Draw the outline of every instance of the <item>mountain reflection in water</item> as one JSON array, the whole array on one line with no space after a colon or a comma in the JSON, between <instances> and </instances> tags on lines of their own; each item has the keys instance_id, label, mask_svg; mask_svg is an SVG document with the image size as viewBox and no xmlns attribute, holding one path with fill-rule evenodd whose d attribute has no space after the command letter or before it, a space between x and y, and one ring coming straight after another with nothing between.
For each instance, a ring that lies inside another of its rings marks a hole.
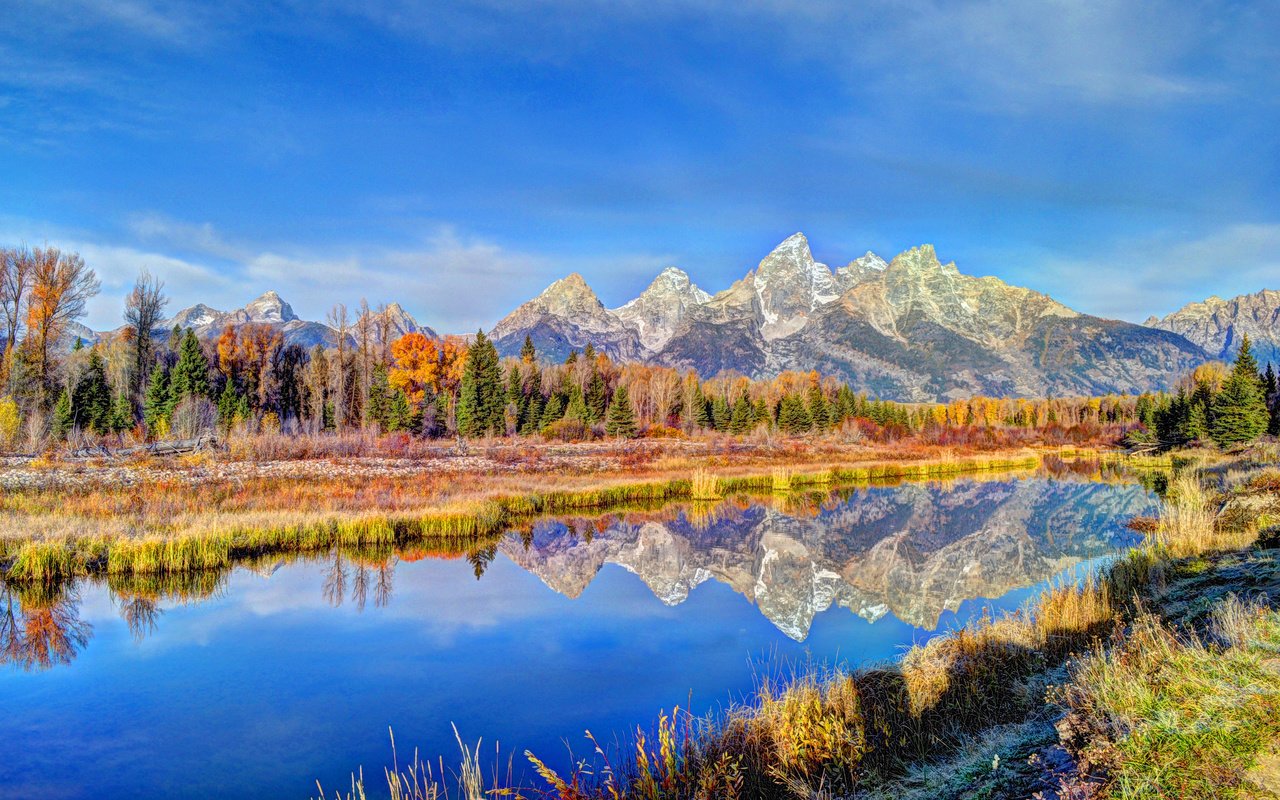
<instances>
[{"instance_id":1,"label":"mountain reflection in water","mask_svg":"<svg viewBox=\"0 0 1280 800\"><path fill-rule=\"evenodd\" d=\"M806 639L815 616L834 605L848 609L873 623L888 613L918 629L935 630L944 611L956 611L965 600L997 597L1044 581L1083 562L1120 551L1137 540L1123 523L1154 510L1150 475L1142 482L1122 472L1077 474L1067 469L1028 477L901 484L767 498L740 497L715 504L682 504L651 511L628 511L591 518L541 520L469 550L432 549L432 545L398 549L347 550L244 562L238 566L268 577L295 559L320 563L324 576L320 591L329 606L382 607L392 602L397 562L427 559L465 559L478 580L499 552L566 598L578 598L607 563L634 573L667 607L681 604L698 584L716 580L749 600L780 632L800 643ZM161 576L106 576L59 584L0 584L0 661L27 671L70 664L91 639L93 627L78 617L82 585L104 583L118 612L137 642L163 625L163 604L198 603L217 596L226 582L226 573L203 572Z\"/></svg>"}]
</instances>

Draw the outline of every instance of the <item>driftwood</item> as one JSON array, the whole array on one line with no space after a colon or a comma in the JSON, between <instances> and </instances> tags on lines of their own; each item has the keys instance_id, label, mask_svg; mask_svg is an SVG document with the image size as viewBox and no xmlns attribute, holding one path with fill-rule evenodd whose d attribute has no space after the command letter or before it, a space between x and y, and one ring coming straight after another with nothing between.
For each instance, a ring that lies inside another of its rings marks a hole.
<instances>
[{"instance_id":1,"label":"driftwood","mask_svg":"<svg viewBox=\"0 0 1280 800\"><path fill-rule=\"evenodd\" d=\"M120 458L144 454L162 456L169 456L195 452L218 447L218 438L211 433L194 439L156 442L136 447L111 450L102 445L91 447L80 448L69 453L69 458Z\"/></svg>"}]
</instances>

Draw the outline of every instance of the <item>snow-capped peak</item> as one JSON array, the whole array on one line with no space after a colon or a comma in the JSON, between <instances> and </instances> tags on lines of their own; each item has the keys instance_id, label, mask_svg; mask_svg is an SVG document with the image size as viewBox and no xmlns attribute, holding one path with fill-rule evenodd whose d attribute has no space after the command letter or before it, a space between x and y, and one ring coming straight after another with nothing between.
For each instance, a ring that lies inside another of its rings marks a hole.
<instances>
[{"instance_id":1,"label":"snow-capped peak","mask_svg":"<svg viewBox=\"0 0 1280 800\"><path fill-rule=\"evenodd\" d=\"M613 311L624 323L636 329L644 346L650 350L657 350L670 339L690 308L706 303L710 298L709 294L693 284L687 273L677 267L671 266L664 269L639 296Z\"/></svg>"},{"instance_id":2,"label":"snow-capped peak","mask_svg":"<svg viewBox=\"0 0 1280 800\"><path fill-rule=\"evenodd\" d=\"M803 327L809 313L819 306L835 299L839 294L834 275L827 265L814 260L806 237L801 232L784 239L759 265L752 278L764 322L760 330L767 340L789 335Z\"/></svg>"},{"instance_id":3,"label":"snow-capped peak","mask_svg":"<svg viewBox=\"0 0 1280 800\"><path fill-rule=\"evenodd\" d=\"M292 321L298 318L289 304L283 300L275 290L270 290L245 306L244 310L251 321L280 323Z\"/></svg>"}]
</instances>

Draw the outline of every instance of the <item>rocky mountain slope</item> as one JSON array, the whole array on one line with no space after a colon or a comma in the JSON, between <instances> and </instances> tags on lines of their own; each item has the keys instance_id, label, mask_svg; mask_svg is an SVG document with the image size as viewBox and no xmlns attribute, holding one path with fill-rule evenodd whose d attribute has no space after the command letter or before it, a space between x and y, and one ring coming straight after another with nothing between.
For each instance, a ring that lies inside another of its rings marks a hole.
<instances>
[{"instance_id":1,"label":"rocky mountain slope","mask_svg":"<svg viewBox=\"0 0 1280 800\"><path fill-rule=\"evenodd\" d=\"M606 563L620 566L638 576L663 603L676 605L705 580L721 581L755 604L778 628L792 638L803 642L815 617L834 604L874 621L888 614L923 629L935 629L942 613L970 599L999 597L1014 589L1039 583L1077 563L1116 550L1129 536L1121 524L1128 518L1151 511L1151 502L1143 487L1024 479L1010 482L962 482L951 488L922 484L864 489L847 500L825 505L815 516L757 504L744 509L725 503L709 521L683 516L647 519L633 516L587 538L561 522L536 525L531 539L508 538L500 550L560 593L577 598Z\"/></svg>"},{"instance_id":2,"label":"rocky mountain slope","mask_svg":"<svg viewBox=\"0 0 1280 800\"><path fill-rule=\"evenodd\" d=\"M492 332L501 353L514 355L528 334L546 357L557 359L589 343L612 356L695 369L707 376L726 370L763 378L787 370L818 370L841 377L858 388L884 398L923 401L982 394L1032 396L1137 392L1168 387L1178 375L1209 357L1198 345L1175 333L1081 314L1042 294L989 277L966 276L952 263L942 264L930 244L908 250L887 263L871 252L835 270L813 259L806 237L798 233L786 239L753 269L727 289L709 297L677 269L667 268L641 296L615 310L606 309L579 274L559 281L501 321Z\"/></svg>"},{"instance_id":3,"label":"rocky mountain slope","mask_svg":"<svg viewBox=\"0 0 1280 800\"><path fill-rule=\"evenodd\" d=\"M1151 327L1178 333L1206 350L1211 356L1229 361L1233 359L1243 336L1248 335L1251 339L1255 355L1262 364L1270 362L1280 365L1280 290L1263 290L1254 294L1243 295L1224 300L1215 296L1204 301L1191 303L1163 318L1151 317L1144 324Z\"/></svg>"}]
</instances>

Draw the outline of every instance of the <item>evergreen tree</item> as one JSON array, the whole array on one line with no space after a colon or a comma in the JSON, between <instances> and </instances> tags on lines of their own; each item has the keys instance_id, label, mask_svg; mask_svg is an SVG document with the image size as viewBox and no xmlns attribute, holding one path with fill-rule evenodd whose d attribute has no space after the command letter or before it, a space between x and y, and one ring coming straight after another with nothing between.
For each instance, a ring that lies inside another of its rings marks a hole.
<instances>
[{"instance_id":1,"label":"evergreen tree","mask_svg":"<svg viewBox=\"0 0 1280 800\"><path fill-rule=\"evenodd\" d=\"M523 385L523 381L519 367L513 363L507 373L505 399L507 403L513 403L518 406L522 405L525 399Z\"/></svg>"},{"instance_id":2,"label":"evergreen tree","mask_svg":"<svg viewBox=\"0 0 1280 800\"><path fill-rule=\"evenodd\" d=\"M596 357L596 351L594 347L591 343L588 343L583 350L583 358L589 363L594 362Z\"/></svg>"},{"instance_id":3,"label":"evergreen tree","mask_svg":"<svg viewBox=\"0 0 1280 800\"><path fill-rule=\"evenodd\" d=\"M754 426L754 409L744 393L734 404L729 424L729 431L736 435L746 434Z\"/></svg>"},{"instance_id":4,"label":"evergreen tree","mask_svg":"<svg viewBox=\"0 0 1280 800\"><path fill-rule=\"evenodd\" d=\"M114 433L122 433L134 427L135 418L133 405L126 392L119 392L116 396L111 409L110 430Z\"/></svg>"},{"instance_id":5,"label":"evergreen tree","mask_svg":"<svg viewBox=\"0 0 1280 800\"><path fill-rule=\"evenodd\" d=\"M702 429L708 429L712 428L713 424L710 404L700 390L693 396L693 408L690 418L694 425Z\"/></svg>"},{"instance_id":6,"label":"evergreen tree","mask_svg":"<svg viewBox=\"0 0 1280 800\"><path fill-rule=\"evenodd\" d=\"M217 408L219 425L225 431L229 431L235 422L241 399L236 390L234 379L228 378L224 383L223 390L220 395Z\"/></svg>"},{"instance_id":7,"label":"evergreen tree","mask_svg":"<svg viewBox=\"0 0 1280 800\"><path fill-rule=\"evenodd\" d=\"M1210 434L1215 443L1222 447L1254 440L1267 429L1269 417L1262 393L1262 386L1248 336L1244 336L1235 364L1213 401Z\"/></svg>"},{"instance_id":8,"label":"evergreen tree","mask_svg":"<svg viewBox=\"0 0 1280 800\"><path fill-rule=\"evenodd\" d=\"M1209 431L1208 411L1206 405L1195 401L1190 407L1183 432L1183 438L1187 441L1195 441L1207 439Z\"/></svg>"},{"instance_id":9,"label":"evergreen tree","mask_svg":"<svg viewBox=\"0 0 1280 800\"><path fill-rule=\"evenodd\" d=\"M771 425L775 422L771 413L767 401L762 397L757 400L754 408L753 421L753 426L763 422L767 422Z\"/></svg>"},{"instance_id":10,"label":"evergreen tree","mask_svg":"<svg viewBox=\"0 0 1280 800\"><path fill-rule=\"evenodd\" d=\"M563 418L580 422L584 425L590 425L590 411L587 405L580 389L575 384L570 388L569 399L566 405Z\"/></svg>"},{"instance_id":11,"label":"evergreen tree","mask_svg":"<svg viewBox=\"0 0 1280 800\"><path fill-rule=\"evenodd\" d=\"M158 364L152 371L145 399L143 416L146 427L153 435L158 432L162 423L167 423L168 418L175 404L170 388L170 371L163 366Z\"/></svg>"},{"instance_id":12,"label":"evergreen tree","mask_svg":"<svg viewBox=\"0 0 1280 800\"><path fill-rule=\"evenodd\" d=\"M711 423L713 428L717 431L727 431L731 419L732 413L727 400L724 396L717 396L712 400L710 409Z\"/></svg>"},{"instance_id":13,"label":"evergreen tree","mask_svg":"<svg viewBox=\"0 0 1280 800\"><path fill-rule=\"evenodd\" d=\"M808 409L803 401L797 395L787 394L781 401L778 414L778 425L785 433L796 435L805 433L811 429L812 423Z\"/></svg>"},{"instance_id":14,"label":"evergreen tree","mask_svg":"<svg viewBox=\"0 0 1280 800\"><path fill-rule=\"evenodd\" d=\"M457 409L457 426L459 434L465 436L483 436L502 432L504 424L505 394L497 350L481 329L468 351L467 360L462 379Z\"/></svg>"},{"instance_id":15,"label":"evergreen tree","mask_svg":"<svg viewBox=\"0 0 1280 800\"><path fill-rule=\"evenodd\" d=\"M391 423L392 388L389 383L386 367L380 364L374 368L368 393L368 399L367 416L368 420L378 425L382 431L387 432L393 430Z\"/></svg>"},{"instance_id":16,"label":"evergreen tree","mask_svg":"<svg viewBox=\"0 0 1280 800\"><path fill-rule=\"evenodd\" d=\"M78 377L71 394L71 409L73 426L85 429L89 429L98 434L110 433L112 426L112 396L105 374L105 366L97 347L91 349L87 365Z\"/></svg>"},{"instance_id":17,"label":"evergreen tree","mask_svg":"<svg viewBox=\"0 0 1280 800\"><path fill-rule=\"evenodd\" d=\"M179 358L171 373L169 389L175 404L187 397L206 397L210 394L209 371L208 361L194 333L189 328L182 339L179 351Z\"/></svg>"},{"instance_id":18,"label":"evergreen tree","mask_svg":"<svg viewBox=\"0 0 1280 800\"><path fill-rule=\"evenodd\" d=\"M819 431L827 430L831 425L829 405L820 386L815 384L809 388L808 409L813 428Z\"/></svg>"},{"instance_id":19,"label":"evergreen tree","mask_svg":"<svg viewBox=\"0 0 1280 800\"><path fill-rule=\"evenodd\" d=\"M585 400L589 416L588 424L593 424L604 419L608 400L607 387L603 378L598 371L593 371L592 377L588 384Z\"/></svg>"},{"instance_id":20,"label":"evergreen tree","mask_svg":"<svg viewBox=\"0 0 1280 800\"><path fill-rule=\"evenodd\" d=\"M533 436L541 429L545 407L541 391L533 391L527 405L521 427L519 431L520 435Z\"/></svg>"},{"instance_id":21,"label":"evergreen tree","mask_svg":"<svg viewBox=\"0 0 1280 800\"><path fill-rule=\"evenodd\" d=\"M615 390L608 411L606 423L606 434L615 437L630 438L635 437L637 430L637 421L629 399L628 389L620 383Z\"/></svg>"},{"instance_id":22,"label":"evergreen tree","mask_svg":"<svg viewBox=\"0 0 1280 800\"><path fill-rule=\"evenodd\" d=\"M389 398L386 399L384 415L386 431L391 432L407 431L412 429L412 413L407 395L401 389L393 387L389 392Z\"/></svg>"},{"instance_id":23,"label":"evergreen tree","mask_svg":"<svg viewBox=\"0 0 1280 800\"><path fill-rule=\"evenodd\" d=\"M52 434L57 439L65 439L67 435L74 427L74 420L70 393L64 389L55 404L52 425Z\"/></svg>"},{"instance_id":24,"label":"evergreen tree","mask_svg":"<svg viewBox=\"0 0 1280 800\"><path fill-rule=\"evenodd\" d=\"M530 335L526 334L522 347L520 356L522 361L527 364L532 364L536 362L537 352Z\"/></svg>"},{"instance_id":25,"label":"evergreen tree","mask_svg":"<svg viewBox=\"0 0 1280 800\"><path fill-rule=\"evenodd\" d=\"M545 429L563 417L564 413L564 404L559 394L553 394L546 404L541 418L539 428Z\"/></svg>"}]
</instances>

